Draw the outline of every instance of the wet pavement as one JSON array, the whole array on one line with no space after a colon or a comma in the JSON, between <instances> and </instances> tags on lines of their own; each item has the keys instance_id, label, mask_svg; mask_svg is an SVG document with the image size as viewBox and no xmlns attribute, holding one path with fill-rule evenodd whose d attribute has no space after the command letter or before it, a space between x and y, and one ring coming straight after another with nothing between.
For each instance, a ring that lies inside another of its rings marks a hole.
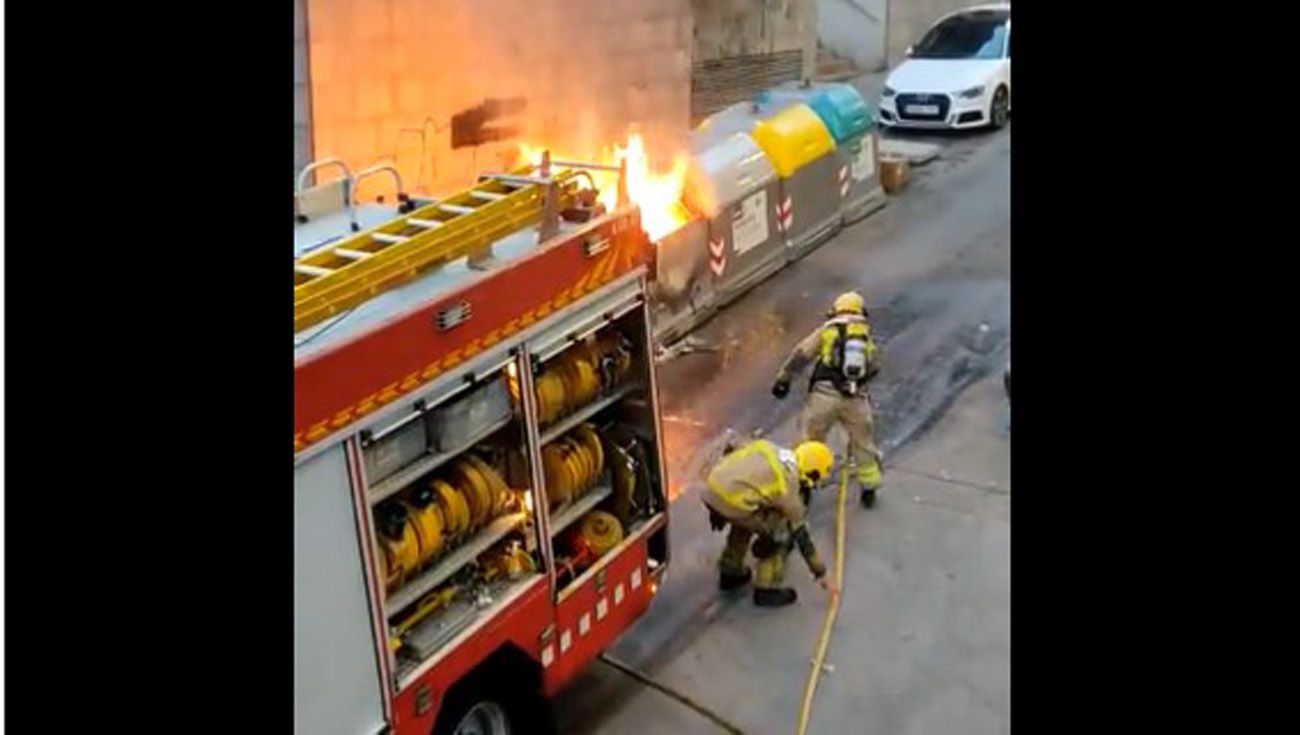
<instances>
[{"instance_id":1,"label":"wet pavement","mask_svg":"<svg viewBox=\"0 0 1300 735\"><path fill-rule=\"evenodd\" d=\"M1001 399L1001 371L1009 356L1010 129L991 134L925 135L923 140L944 145L942 158L916 171L911 185L882 211L846 229L821 248L754 289L693 333L718 351L687 355L660 366L659 376L672 488L679 497L671 510L671 559L667 578L650 612L621 638L611 653L712 707L750 733L792 732L826 599L795 554L787 577L801 596L795 607L779 611L755 609L747 596L721 597L716 588L716 559L723 537L710 532L698 499L698 475L723 433L760 431L779 442L797 439L801 391L778 403L769 393L775 371L795 342L818 325L833 296L849 288L863 291L885 362L872 387L879 442L885 453L885 484L878 507L869 512L850 504L842 609L810 733L1000 733L1009 730L1009 419ZM597 662L555 702L556 720L562 733L717 732L716 725ZM810 518L816 541L828 559L833 549L833 491L815 498ZM830 442L840 452L845 438L837 430Z\"/></svg>"}]
</instances>

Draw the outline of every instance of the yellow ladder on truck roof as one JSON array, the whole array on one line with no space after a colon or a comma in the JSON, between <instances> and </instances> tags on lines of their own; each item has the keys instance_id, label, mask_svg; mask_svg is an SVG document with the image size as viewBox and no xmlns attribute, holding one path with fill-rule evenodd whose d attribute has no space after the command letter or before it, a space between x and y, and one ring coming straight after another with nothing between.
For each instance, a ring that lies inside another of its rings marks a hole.
<instances>
[{"instance_id":1,"label":"yellow ladder on truck roof","mask_svg":"<svg viewBox=\"0 0 1300 735\"><path fill-rule=\"evenodd\" d=\"M543 219L548 187L556 187L552 212L559 212L574 204L580 172L562 169L549 178L533 176L534 167L524 167L506 174L488 174L476 185L445 199L422 207L310 253L295 261L294 332L305 329L413 278L425 269L482 251L493 242Z\"/></svg>"}]
</instances>

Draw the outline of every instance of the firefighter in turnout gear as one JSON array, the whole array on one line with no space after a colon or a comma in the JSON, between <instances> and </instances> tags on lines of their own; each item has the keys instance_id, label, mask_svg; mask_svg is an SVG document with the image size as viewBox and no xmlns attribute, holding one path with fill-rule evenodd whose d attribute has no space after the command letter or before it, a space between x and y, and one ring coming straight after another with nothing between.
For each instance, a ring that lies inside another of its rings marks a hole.
<instances>
[{"instance_id":1,"label":"firefighter in turnout gear","mask_svg":"<svg viewBox=\"0 0 1300 735\"><path fill-rule=\"evenodd\" d=\"M762 439L753 441L726 454L707 476L707 488L703 494L712 529L717 532L729 526L725 548L719 562L719 585L725 591L736 590L754 578L753 600L757 606L774 607L791 604L798 598L795 590L782 586L786 558L796 545L819 585L828 590L827 570L812 541L806 523L806 504L814 487L826 480L832 470L833 454L827 446L819 442L805 442L792 451ZM758 561L755 575L744 563L752 539L752 552Z\"/></svg>"},{"instance_id":2,"label":"firefighter in turnout gear","mask_svg":"<svg viewBox=\"0 0 1300 735\"><path fill-rule=\"evenodd\" d=\"M789 393L792 374L797 374L810 362L814 363L804 417L805 440L824 441L831 428L837 423L842 425L848 437L849 453L856 463L856 478L864 507L872 507L881 482L880 453L874 442L874 425L866 384L880 370L880 354L871 337L863 296L850 291L836 298L828 320L798 344L779 372L772 392L779 400Z\"/></svg>"}]
</instances>

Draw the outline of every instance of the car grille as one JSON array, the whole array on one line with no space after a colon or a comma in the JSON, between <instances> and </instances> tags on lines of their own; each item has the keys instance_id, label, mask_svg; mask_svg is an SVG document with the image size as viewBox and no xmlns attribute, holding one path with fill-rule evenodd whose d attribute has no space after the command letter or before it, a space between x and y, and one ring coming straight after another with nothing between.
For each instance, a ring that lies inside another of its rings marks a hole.
<instances>
[{"instance_id":1,"label":"car grille","mask_svg":"<svg viewBox=\"0 0 1300 735\"><path fill-rule=\"evenodd\" d=\"M949 96L942 94L899 94L896 98L896 107L899 118L906 120L918 120L937 121L946 119L949 111L950 103ZM937 114L931 115L921 115L910 113L906 110L909 105L932 105L937 106L938 110Z\"/></svg>"}]
</instances>

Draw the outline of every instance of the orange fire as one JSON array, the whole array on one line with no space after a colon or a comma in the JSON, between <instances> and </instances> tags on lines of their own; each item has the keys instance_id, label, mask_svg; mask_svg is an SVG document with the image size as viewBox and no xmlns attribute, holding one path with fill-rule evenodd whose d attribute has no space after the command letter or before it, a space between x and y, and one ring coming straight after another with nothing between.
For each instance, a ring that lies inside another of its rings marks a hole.
<instances>
[{"instance_id":1,"label":"orange fire","mask_svg":"<svg viewBox=\"0 0 1300 735\"><path fill-rule=\"evenodd\" d=\"M652 240L656 241L688 222L690 215L680 201L687 168L687 157L682 153L675 154L671 169L665 173L652 171L641 135L631 134L626 147L616 145L602 150L597 160L588 160L584 162L616 166L625 160L627 176L626 186L628 198L640 208L643 228ZM608 209L614 209L617 199L617 172L591 171L598 193L598 201ZM522 144L519 148L521 160L537 166L541 163L543 148ZM552 150L552 158L559 160L575 160L569 156Z\"/></svg>"}]
</instances>

